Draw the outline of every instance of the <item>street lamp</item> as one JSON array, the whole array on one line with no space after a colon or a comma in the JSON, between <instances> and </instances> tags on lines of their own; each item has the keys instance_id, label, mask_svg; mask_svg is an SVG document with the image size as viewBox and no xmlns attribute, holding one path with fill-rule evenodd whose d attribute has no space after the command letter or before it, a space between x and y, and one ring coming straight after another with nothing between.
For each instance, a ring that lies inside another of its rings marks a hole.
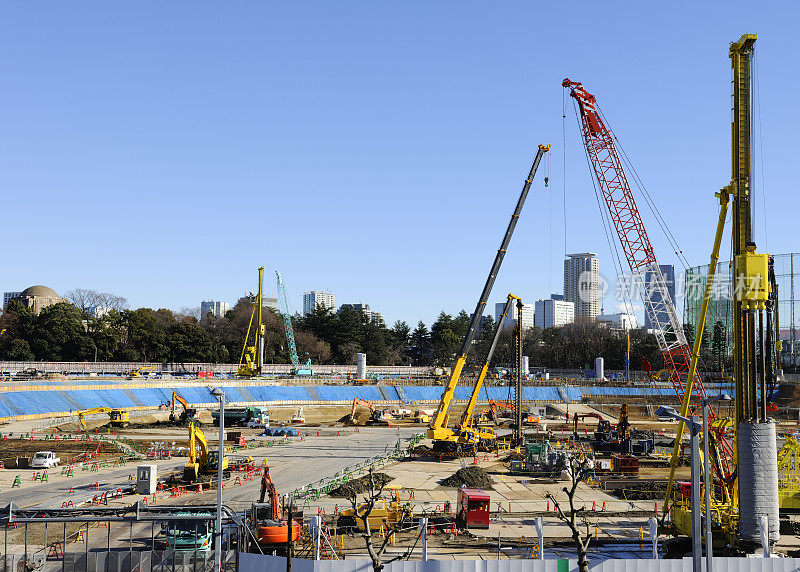
<instances>
[{"instance_id":1,"label":"street lamp","mask_svg":"<svg viewBox=\"0 0 800 572\"><path fill-rule=\"evenodd\" d=\"M724 392L719 395L714 397L707 397L702 400L703 410L703 436L705 484L706 537L706 564L707 572L712 572L713 568L712 560L713 556L712 515L711 510L711 491L713 488L713 482L710 471L709 441L708 426L709 426L708 417L710 403L721 401L731 401L731 396Z\"/></svg>"},{"instance_id":2,"label":"street lamp","mask_svg":"<svg viewBox=\"0 0 800 572\"><path fill-rule=\"evenodd\" d=\"M702 538L700 504L699 444L699 438L700 432L703 427L697 420L697 416L685 417L679 414L674 408L661 406L655 412L656 417L670 417L679 421L683 421L690 429L691 471L691 498L692 546L693 572L702 572Z\"/></svg>"},{"instance_id":3,"label":"street lamp","mask_svg":"<svg viewBox=\"0 0 800 572\"><path fill-rule=\"evenodd\" d=\"M217 473L217 491L216 524L215 535L216 539L215 556L215 568L216 572L221 572L222 530L222 497L223 475L224 441L223 435L224 427L224 416L225 394L223 390L217 387L210 390L210 394L218 399L220 405L219 424L218 433L219 439L217 461L218 468Z\"/></svg>"}]
</instances>

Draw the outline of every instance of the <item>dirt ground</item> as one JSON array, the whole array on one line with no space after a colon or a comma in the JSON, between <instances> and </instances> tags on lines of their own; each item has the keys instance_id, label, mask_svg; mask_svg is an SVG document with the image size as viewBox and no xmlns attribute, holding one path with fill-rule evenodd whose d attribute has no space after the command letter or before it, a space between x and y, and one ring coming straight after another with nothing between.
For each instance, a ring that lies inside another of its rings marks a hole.
<instances>
[{"instance_id":1,"label":"dirt ground","mask_svg":"<svg viewBox=\"0 0 800 572\"><path fill-rule=\"evenodd\" d=\"M113 458L121 455L111 444L93 441L56 440L45 440L9 439L0 442L0 457L8 467L13 466L17 457L24 457L31 458L38 451L54 451L61 459L61 464L67 464L73 459L84 453L92 453L100 447L99 459Z\"/></svg>"}]
</instances>

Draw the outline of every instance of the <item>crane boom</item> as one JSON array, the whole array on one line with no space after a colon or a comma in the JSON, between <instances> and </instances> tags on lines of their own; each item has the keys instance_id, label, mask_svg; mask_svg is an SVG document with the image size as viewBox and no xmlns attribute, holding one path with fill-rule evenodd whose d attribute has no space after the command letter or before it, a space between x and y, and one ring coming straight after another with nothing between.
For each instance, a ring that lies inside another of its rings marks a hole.
<instances>
[{"instance_id":1,"label":"crane boom","mask_svg":"<svg viewBox=\"0 0 800 572\"><path fill-rule=\"evenodd\" d=\"M580 113L581 129L586 152L632 273L634 284L641 291L645 310L651 323L667 368L672 372L670 378L678 396L683 398L690 363L691 353L674 305L634 198L617 151L613 135L606 125L597 108L595 97L584 88L581 83L563 79L562 86L570 89L570 95L576 100ZM706 395L700 376L696 374L691 384L694 395L701 400Z\"/></svg>"},{"instance_id":2,"label":"crane boom","mask_svg":"<svg viewBox=\"0 0 800 572\"><path fill-rule=\"evenodd\" d=\"M462 415L459 425L459 433L469 428L471 424L473 412L481 389L502 330L505 321L511 309L514 300L520 300L517 296L509 293L499 322L495 332L484 363L480 371L479 375L472 392L469 402Z\"/></svg>"},{"instance_id":3,"label":"crane boom","mask_svg":"<svg viewBox=\"0 0 800 572\"><path fill-rule=\"evenodd\" d=\"M691 352L665 281L623 168L612 132L608 129L598 108L595 96L588 92L581 83L565 78L562 83L562 87L570 89L570 95L577 103L580 113L581 131L587 155L631 271L634 284L641 293L645 310L650 320L666 367L670 372L670 379L678 397L689 404L694 396L696 408L706 396L706 392L699 373L691 368ZM725 439L719 439L723 454L720 469L722 478L728 481L732 472L733 449Z\"/></svg>"},{"instance_id":4,"label":"crane boom","mask_svg":"<svg viewBox=\"0 0 800 572\"><path fill-rule=\"evenodd\" d=\"M447 428L448 414L457 383L466 360L467 354L475 336L489 296L500 268L521 212L540 162L545 153L549 150L550 146L539 145L537 152L506 231L491 268L479 300L473 313L468 329L461 346L449 380L442 395L434 417L431 422L427 435L433 440L444 439L453 435L453 431Z\"/></svg>"},{"instance_id":5,"label":"crane boom","mask_svg":"<svg viewBox=\"0 0 800 572\"><path fill-rule=\"evenodd\" d=\"M279 299L280 307L280 311L283 318L288 347L291 361L295 368L299 367L299 360L297 352L289 308L284 283L280 272L276 271Z\"/></svg>"}]
</instances>

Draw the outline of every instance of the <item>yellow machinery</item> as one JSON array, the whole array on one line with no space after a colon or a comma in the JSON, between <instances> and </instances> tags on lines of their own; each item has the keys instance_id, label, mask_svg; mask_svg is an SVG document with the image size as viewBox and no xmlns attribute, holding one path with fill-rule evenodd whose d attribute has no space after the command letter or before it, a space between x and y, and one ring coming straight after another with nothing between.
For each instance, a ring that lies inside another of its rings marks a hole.
<instances>
[{"instance_id":1,"label":"yellow machinery","mask_svg":"<svg viewBox=\"0 0 800 572\"><path fill-rule=\"evenodd\" d=\"M791 434L787 436L784 445L778 454L779 486L779 504L781 513L795 513L800 512L800 445L795 435Z\"/></svg>"},{"instance_id":2,"label":"yellow machinery","mask_svg":"<svg viewBox=\"0 0 800 572\"><path fill-rule=\"evenodd\" d=\"M194 423L190 423L188 427L189 433L189 461L185 464L184 471L184 480L188 482L196 482L199 478L200 474L213 474L217 472L217 465L218 451L209 451L209 445L201 429L195 427ZM228 474L229 459L224 455L222 463L223 472ZM198 459L196 449L198 444L200 449L200 454Z\"/></svg>"},{"instance_id":3,"label":"yellow machinery","mask_svg":"<svg viewBox=\"0 0 800 572\"><path fill-rule=\"evenodd\" d=\"M468 353L471 348L488 299L505 255L518 220L540 162L545 153L549 151L549 146L539 145L538 150L502 241L497 253L476 307L472 315L468 329L459 351L457 359L441 397L439 404L427 431L427 437L433 440L433 449L439 451L458 451L466 445L470 448L478 447L482 444L496 444L496 437L492 429L471 430L466 428L472 423L471 418L483 378L479 378L475 385L472 395L459 427L455 430L448 427L449 411L462 370L466 363ZM488 362L483 371L483 377L488 367ZM509 310L512 297L506 305ZM498 325L498 332L501 328L502 323Z\"/></svg>"},{"instance_id":4,"label":"yellow machinery","mask_svg":"<svg viewBox=\"0 0 800 572\"><path fill-rule=\"evenodd\" d=\"M378 532L381 527L385 530L389 529L394 526L404 517L410 517L412 513L412 506L407 503L401 503L397 501L388 501L383 498L376 500L372 510L367 518L371 533ZM340 510L337 522L337 527L346 528L357 528L359 531L364 532L364 524L362 519L356 516L356 511L352 508ZM366 503L359 505L358 514L363 516L367 508Z\"/></svg>"},{"instance_id":5,"label":"yellow machinery","mask_svg":"<svg viewBox=\"0 0 800 572\"><path fill-rule=\"evenodd\" d=\"M733 70L732 183L719 192L720 212L690 366L689 380L693 378L696 369L727 211L728 203L732 201L732 266L733 306L735 419L718 419L710 426L715 439L709 443L710 459L702 460L714 465L721 476L720 465L728 461L735 465L731 480L720 480L712 493L712 533L720 542L745 547L760 543L757 517L772 510L760 495L763 508L754 506L757 487L771 488L772 471L763 465L767 453L760 444L774 439L774 426L767 417L769 394L779 368L781 348L777 307L777 293L771 256L757 253L751 230L750 180L751 86L751 61L757 35L743 35L738 42L732 43L729 50ZM674 472L682 438L682 422L676 438L665 509L672 503L670 514L673 527L678 534L692 535L691 516L691 500L687 494L685 484L673 487ZM775 461L778 469L787 471L778 481L779 496L776 500L784 510L795 503L800 508L800 498L796 472L798 452L796 438L790 437ZM731 429L735 430L736 449L733 459L726 459L715 446ZM771 542L778 537L778 514L768 514ZM682 404L681 414L685 416L689 413L689 385Z\"/></svg>"},{"instance_id":6,"label":"yellow machinery","mask_svg":"<svg viewBox=\"0 0 800 572\"><path fill-rule=\"evenodd\" d=\"M130 379L150 376L155 368L155 366L142 366L135 370L128 373L127 378Z\"/></svg>"},{"instance_id":7,"label":"yellow machinery","mask_svg":"<svg viewBox=\"0 0 800 572\"><path fill-rule=\"evenodd\" d=\"M258 268L258 291L251 315L245 340L241 356L239 361L238 372L238 376L251 378L262 375L263 366L264 340L265 327L262 321L263 297L263 278L264 266ZM249 345L251 330L254 330L253 344ZM253 323L255 319L255 328L253 328Z\"/></svg>"},{"instance_id":8,"label":"yellow machinery","mask_svg":"<svg viewBox=\"0 0 800 572\"><path fill-rule=\"evenodd\" d=\"M79 421L83 430L87 429L84 417L88 415L100 413L105 413L109 414L110 422L113 427L126 427L130 424L129 413L120 409L114 409L106 407L98 407L85 410L79 411L78 416Z\"/></svg>"}]
</instances>

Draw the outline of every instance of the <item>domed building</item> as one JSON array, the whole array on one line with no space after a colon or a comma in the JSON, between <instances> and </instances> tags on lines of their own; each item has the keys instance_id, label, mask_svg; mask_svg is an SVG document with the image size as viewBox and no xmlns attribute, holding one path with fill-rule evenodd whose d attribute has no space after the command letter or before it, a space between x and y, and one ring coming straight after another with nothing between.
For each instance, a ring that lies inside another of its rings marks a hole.
<instances>
[{"instance_id":1,"label":"domed building","mask_svg":"<svg viewBox=\"0 0 800 572\"><path fill-rule=\"evenodd\" d=\"M18 298L37 315L45 308L59 303L67 300L62 298L52 289L42 285L36 285L27 288L21 292Z\"/></svg>"}]
</instances>

